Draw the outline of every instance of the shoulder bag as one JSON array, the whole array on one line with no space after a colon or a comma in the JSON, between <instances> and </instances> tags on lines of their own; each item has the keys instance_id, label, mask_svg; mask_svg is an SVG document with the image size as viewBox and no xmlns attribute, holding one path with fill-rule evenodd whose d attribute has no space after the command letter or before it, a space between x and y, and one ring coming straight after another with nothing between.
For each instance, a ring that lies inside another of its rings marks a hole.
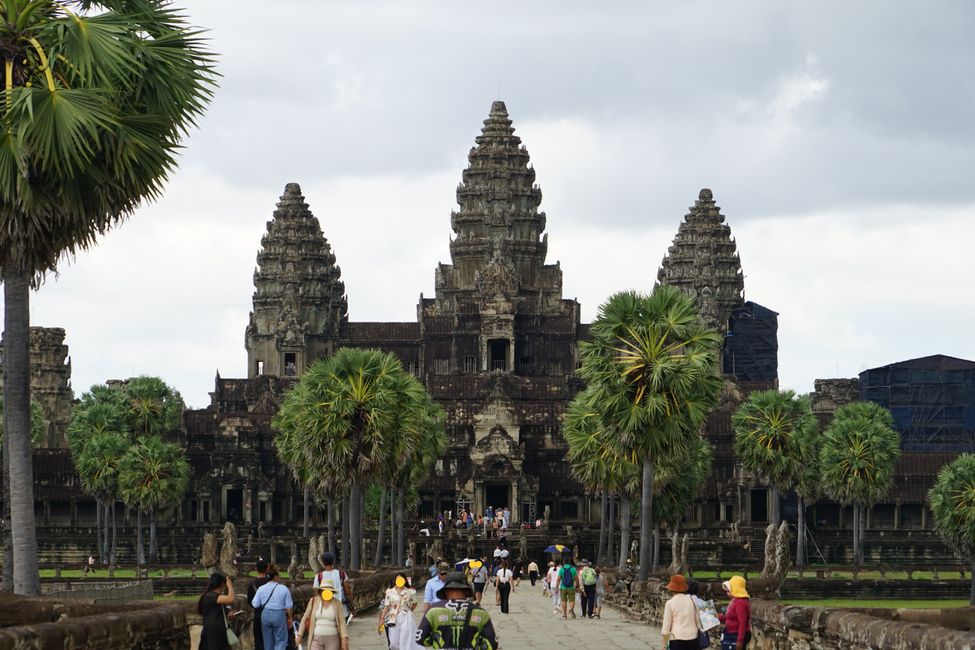
<instances>
[{"instance_id":1,"label":"shoulder bag","mask_svg":"<svg viewBox=\"0 0 975 650\"><path fill-rule=\"evenodd\" d=\"M223 605L217 604L221 609L223 615L226 631L227 642L230 648L239 648L241 644L240 640L227 621L225 609Z\"/></svg>"}]
</instances>

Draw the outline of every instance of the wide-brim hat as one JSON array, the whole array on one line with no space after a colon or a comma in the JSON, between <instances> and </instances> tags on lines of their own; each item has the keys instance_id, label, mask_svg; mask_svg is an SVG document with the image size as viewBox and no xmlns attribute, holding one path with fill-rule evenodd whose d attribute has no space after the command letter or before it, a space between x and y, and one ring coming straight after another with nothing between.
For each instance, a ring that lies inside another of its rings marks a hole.
<instances>
[{"instance_id":1,"label":"wide-brim hat","mask_svg":"<svg viewBox=\"0 0 975 650\"><path fill-rule=\"evenodd\" d=\"M737 598L749 598L749 595L746 589L746 581L744 577L740 576L733 576L729 581L729 591L732 597Z\"/></svg>"},{"instance_id":2,"label":"wide-brim hat","mask_svg":"<svg viewBox=\"0 0 975 650\"><path fill-rule=\"evenodd\" d=\"M436 597L441 600L446 599L445 591L452 590L461 589L465 590L469 593L473 593L473 587L467 581L463 572L452 572L447 577L444 586L439 589L436 593Z\"/></svg>"},{"instance_id":3,"label":"wide-brim hat","mask_svg":"<svg viewBox=\"0 0 975 650\"><path fill-rule=\"evenodd\" d=\"M671 578L667 588L670 592L677 593L685 593L688 587L685 578L679 574L674 574Z\"/></svg>"},{"instance_id":4,"label":"wide-brim hat","mask_svg":"<svg viewBox=\"0 0 975 650\"><path fill-rule=\"evenodd\" d=\"M335 591L334 582L330 579L324 579L320 584L313 586L313 590L323 590L327 589Z\"/></svg>"}]
</instances>

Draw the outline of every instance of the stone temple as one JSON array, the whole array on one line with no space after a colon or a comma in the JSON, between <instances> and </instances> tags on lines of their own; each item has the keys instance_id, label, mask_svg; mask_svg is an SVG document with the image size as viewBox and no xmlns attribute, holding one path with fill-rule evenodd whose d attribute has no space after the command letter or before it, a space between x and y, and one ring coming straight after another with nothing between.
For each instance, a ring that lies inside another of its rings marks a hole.
<instances>
[{"instance_id":1,"label":"stone temple","mask_svg":"<svg viewBox=\"0 0 975 650\"><path fill-rule=\"evenodd\" d=\"M546 217L528 152L515 132L503 101L493 102L456 191L458 209L450 215L450 262L436 266L434 297L420 297L415 322L359 322L352 320L339 264L341 251L334 252L296 184L287 184L262 239L254 277L253 308L244 334L247 378L216 378L209 407L186 412L179 436L193 467L193 479L182 507L159 535L163 557L192 562L202 532L234 520L243 535L269 534L292 540L303 516L303 491L276 455L270 423L286 391L308 365L342 347L377 348L397 354L406 369L421 379L446 412L449 448L420 492L420 517L463 508L510 507L515 523L543 518L584 527L600 517L599 499L569 477L560 425L567 404L583 386L574 373L589 326L580 321L580 303L563 297L561 267L547 261ZM715 471L681 528L710 539L740 542L742 537L761 539L772 509L767 488L738 467L732 448L731 413L750 391L778 386L777 312L744 299L744 275L734 239L710 189L702 189L681 224L659 268L655 282L676 286L696 297L705 321L723 334L724 396L704 431L715 450ZM826 423L838 406L856 399L886 400L906 427L919 417L932 424L913 428L888 501L874 508L868 525L867 554L877 530L876 546L898 544L905 557L945 556L945 549L933 534L923 495L938 469L960 451L975 449L975 363L932 357L865 372L866 380L816 380L815 412ZM81 492L63 441L63 415L51 425L47 448L35 451L39 525L50 533L39 537L47 561L69 556L57 539L94 539L95 503ZM835 563L849 557L850 509L820 501L807 518L824 559ZM55 388L66 381L62 331L46 336L43 390L55 407L63 397ZM938 429L938 415L922 403L908 413L912 394L935 395L940 385L956 386L940 397L952 414L952 427ZM795 519L794 498L783 501L783 516ZM324 524L322 509L314 508L312 525ZM748 558L723 555L723 561L748 562ZM927 393L911 389L926 381Z\"/></svg>"}]
</instances>

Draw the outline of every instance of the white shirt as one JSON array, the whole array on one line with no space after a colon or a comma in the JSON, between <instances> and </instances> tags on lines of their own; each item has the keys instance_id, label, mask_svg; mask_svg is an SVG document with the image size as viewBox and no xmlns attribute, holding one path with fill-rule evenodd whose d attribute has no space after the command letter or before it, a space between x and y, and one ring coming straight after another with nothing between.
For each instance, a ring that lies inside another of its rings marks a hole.
<instances>
[{"instance_id":1,"label":"white shirt","mask_svg":"<svg viewBox=\"0 0 975 650\"><path fill-rule=\"evenodd\" d=\"M548 581L552 587L558 587L558 569L555 567L550 567L548 571L547 576Z\"/></svg>"},{"instance_id":2,"label":"white shirt","mask_svg":"<svg viewBox=\"0 0 975 650\"><path fill-rule=\"evenodd\" d=\"M509 569L502 568L497 571L497 578L499 583L508 583L512 578L512 571Z\"/></svg>"}]
</instances>

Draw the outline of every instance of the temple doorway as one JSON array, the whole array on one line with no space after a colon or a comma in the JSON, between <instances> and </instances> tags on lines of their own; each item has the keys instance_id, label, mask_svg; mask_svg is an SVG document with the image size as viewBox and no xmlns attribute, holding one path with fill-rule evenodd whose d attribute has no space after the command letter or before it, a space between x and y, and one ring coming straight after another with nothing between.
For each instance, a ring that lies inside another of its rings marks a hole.
<instances>
[{"instance_id":1,"label":"temple doorway","mask_svg":"<svg viewBox=\"0 0 975 650\"><path fill-rule=\"evenodd\" d=\"M485 507L489 506L495 509L502 507L510 507L510 486L507 484L489 484L485 486Z\"/></svg>"},{"instance_id":2,"label":"temple doorway","mask_svg":"<svg viewBox=\"0 0 975 650\"><path fill-rule=\"evenodd\" d=\"M243 493L242 489L227 489L226 494L226 520L236 524L241 521L243 510Z\"/></svg>"}]
</instances>

